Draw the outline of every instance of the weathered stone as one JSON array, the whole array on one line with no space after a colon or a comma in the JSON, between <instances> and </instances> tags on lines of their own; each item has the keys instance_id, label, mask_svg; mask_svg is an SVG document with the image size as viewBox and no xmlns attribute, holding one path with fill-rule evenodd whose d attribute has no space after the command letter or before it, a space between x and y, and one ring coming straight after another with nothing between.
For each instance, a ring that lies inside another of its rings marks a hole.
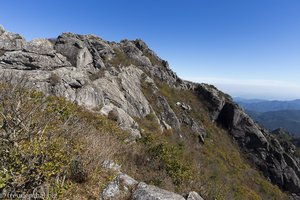
<instances>
[{"instance_id":1,"label":"weathered stone","mask_svg":"<svg viewBox=\"0 0 300 200\"><path fill-rule=\"evenodd\" d=\"M10 51L21 50L23 50L22 49L26 43L26 41L23 37L18 34L10 33L4 30L3 26L0 31L0 50Z\"/></svg>"},{"instance_id":2,"label":"weathered stone","mask_svg":"<svg viewBox=\"0 0 300 200\"><path fill-rule=\"evenodd\" d=\"M191 192L190 192L187 198L187 200L203 200L203 199L197 192L193 191Z\"/></svg>"},{"instance_id":3,"label":"weathered stone","mask_svg":"<svg viewBox=\"0 0 300 200\"><path fill-rule=\"evenodd\" d=\"M136 180L124 173L120 172L120 166L116 164L112 161L105 161L102 165L103 167L107 169L111 169L118 172L115 177L104 189L101 193L100 195L100 199L103 200L115 200L122 199L122 198L130 196L132 191L131 191L138 183Z\"/></svg>"},{"instance_id":4,"label":"weathered stone","mask_svg":"<svg viewBox=\"0 0 300 200\"><path fill-rule=\"evenodd\" d=\"M133 194L132 199L133 200L183 200L185 199L181 196L177 194L161 189L155 186L151 186L142 182L140 183L139 183L136 189Z\"/></svg>"},{"instance_id":5,"label":"weathered stone","mask_svg":"<svg viewBox=\"0 0 300 200\"><path fill-rule=\"evenodd\" d=\"M103 200L107 200L118 199L121 192L120 187L120 183L118 178L116 178L111 182L107 185L107 186L102 192L101 196Z\"/></svg>"},{"instance_id":6,"label":"weathered stone","mask_svg":"<svg viewBox=\"0 0 300 200\"><path fill-rule=\"evenodd\" d=\"M14 69L25 70L37 70L35 69L47 70L45 69L51 70L57 68L65 67L70 66L70 64L65 58L60 56L59 54L55 55L53 55L53 57L46 55L40 55L35 53L31 53L19 51L13 51L11 52L7 52L0 58L0 62L4 63L10 66L10 68Z\"/></svg>"},{"instance_id":7,"label":"weathered stone","mask_svg":"<svg viewBox=\"0 0 300 200\"><path fill-rule=\"evenodd\" d=\"M85 39L85 41L93 50L90 49L90 50L93 55L93 57L96 57L96 59L101 58L102 63L103 61L104 60L111 60L113 57L115 53L111 45L106 41L105 41L98 37L93 35L87 35Z\"/></svg>"},{"instance_id":8,"label":"weathered stone","mask_svg":"<svg viewBox=\"0 0 300 200\"><path fill-rule=\"evenodd\" d=\"M55 52L53 43L46 39L35 39L30 42L26 43L26 44L23 49L24 51L37 54L44 55L55 56ZM63 57L61 56L61 58L65 58Z\"/></svg>"},{"instance_id":9,"label":"weathered stone","mask_svg":"<svg viewBox=\"0 0 300 200\"><path fill-rule=\"evenodd\" d=\"M179 102L177 102L176 105L180 107L184 110L190 111L191 109L191 107L187 104Z\"/></svg>"},{"instance_id":10,"label":"weathered stone","mask_svg":"<svg viewBox=\"0 0 300 200\"><path fill-rule=\"evenodd\" d=\"M127 187L130 187L138 184L138 182L134 179L126 174L122 173L119 175L120 180L121 180L123 185Z\"/></svg>"},{"instance_id":11,"label":"weathered stone","mask_svg":"<svg viewBox=\"0 0 300 200\"><path fill-rule=\"evenodd\" d=\"M180 128L180 123L175 113L171 107L170 106L168 102L165 97L161 96L158 96L157 106L162 110L161 114L157 117L159 117L161 121L164 121L174 129L177 130L181 129Z\"/></svg>"},{"instance_id":12,"label":"weathered stone","mask_svg":"<svg viewBox=\"0 0 300 200\"><path fill-rule=\"evenodd\" d=\"M73 34L67 33L62 35L61 35L56 42L55 46L55 50L63 55L67 57L68 61L74 66L78 68L83 68L87 66L88 65L93 63L93 59L91 54L88 49L81 40L77 39L75 35Z\"/></svg>"},{"instance_id":13,"label":"weathered stone","mask_svg":"<svg viewBox=\"0 0 300 200\"><path fill-rule=\"evenodd\" d=\"M214 87L210 85L202 84L196 84L195 91L198 92L199 96L205 101L208 101L208 108L210 112L211 115L210 116L213 122L214 121L218 118L218 117L221 110L225 104L225 99L223 95L220 95L218 90Z\"/></svg>"},{"instance_id":14,"label":"weathered stone","mask_svg":"<svg viewBox=\"0 0 300 200\"><path fill-rule=\"evenodd\" d=\"M122 167L114 162L115 161L110 160L106 160L102 163L102 167L106 169L114 170L115 171L120 172L121 168Z\"/></svg>"},{"instance_id":15,"label":"weathered stone","mask_svg":"<svg viewBox=\"0 0 300 200\"><path fill-rule=\"evenodd\" d=\"M173 128L164 121L161 121L161 122L163 126L166 130L171 130Z\"/></svg>"}]
</instances>

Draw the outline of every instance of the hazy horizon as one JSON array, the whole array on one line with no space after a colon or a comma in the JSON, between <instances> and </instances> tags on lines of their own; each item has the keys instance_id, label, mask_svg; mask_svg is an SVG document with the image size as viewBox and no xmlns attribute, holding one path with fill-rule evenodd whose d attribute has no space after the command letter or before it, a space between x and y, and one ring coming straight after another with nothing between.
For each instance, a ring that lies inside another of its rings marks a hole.
<instances>
[{"instance_id":1,"label":"hazy horizon","mask_svg":"<svg viewBox=\"0 0 300 200\"><path fill-rule=\"evenodd\" d=\"M10 0L1 3L0 23L9 31L21 34L28 40L35 38L51 38L56 37L63 32L72 32L82 34L95 34L106 40L113 41L119 41L125 38L132 39L141 38L163 59L167 60L174 71L181 77L188 80L213 84L228 94L245 98L257 98L287 100L300 98L300 81L299 77L300 71L300 1L292 0L283 1L279 0L247 0L243 1L237 0L214 0L184 1L174 0L141 2L136 0L124 1L96 1L88 0L89 4L75 1L35 1L31 0L25 1Z\"/></svg>"},{"instance_id":2,"label":"hazy horizon","mask_svg":"<svg viewBox=\"0 0 300 200\"><path fill-rule=\"evenodd\" d=\"M211 77L184 77L184 79L189 80L194 82L211 84L217 87L217 88L233 97L237 97L247 99L252 99L273 100L293 100L300 99L300 86L294 83L290 82L271 80L259 80L231 79Z\"/></svg>"}]
</instances>

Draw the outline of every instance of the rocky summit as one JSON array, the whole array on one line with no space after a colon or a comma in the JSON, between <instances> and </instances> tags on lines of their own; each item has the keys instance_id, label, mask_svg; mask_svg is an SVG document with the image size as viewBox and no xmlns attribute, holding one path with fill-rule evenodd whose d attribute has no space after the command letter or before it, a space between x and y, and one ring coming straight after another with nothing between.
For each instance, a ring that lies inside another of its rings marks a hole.
<instances>
[{"instance_id":1,"label":"rocky summit","mask_svg":"<svg viewBox=\"0 0 300 200\"><path fill-rule=\"evenodd\" d=\"M123 40L119 42L112 42L106 41L94 35L79 35L71 33L63 33L55 39L36 39L28 42L21 35L9 32L0 27L0 75L2 80L9 80L15 84L26 77L28 87L33 88L46 94L62 97L95 113L105 116L116 123L121 129L130 134L126 140L128 145L145 140L147 136L143 120L149 120L158 125L156 132L157 136L168 134L176 142L181 141L192 150L192 145L196 146L191 156L200 154L207 144L214 144L223 138L212 138L215 129L219 131L225 136L230 138L230 148L235 148L248 165L262 174L267 183L272 183L288 194L293 199L300 195L300 160L295 155L295 147L291 145L283 145L267 131L254 122L231 98L211 85L195 83L180 79L170 68L169 63L159 57L141 40ZM201 194L188 191L178 194L156 187L155 181L144 183L145 180L136 180L124 173L118 172L114 179L107 185L100 195L102 199L120 199L119 194L130 193L130 198L138 200L181 199L202 199L200 195L209 199L212 195L201 191L202 186L194 189ZM238 199L231 190L233 196L225 196L217 199ZM191 98L180 98L178 94L193 94ZM245 189L236 191L250 196L252 193ZM168 171L173 164L168 165L168 159L161 159L167 163L166 167ZM205 153L203 157L214 157L214 153ZM218 175L211 174L207 179L213 182L213 177ZM199 166L205 166L205 161L195 164ZM226 168L235 167L228 161ZM205 169L199 171L200 176L204 173ZM188 181L194 185L193 177ZM203 114L197 111L204 109ZM212 147L211 152L213 152L216 147ZM261 181L254 181L257 185ZM168 173L171 178L174 174ZM161 182L158 177L156 182ZM224 160L229 159L225 155ZM235 173L240 173L239 169Z\"/></svg>"}]
</instances>

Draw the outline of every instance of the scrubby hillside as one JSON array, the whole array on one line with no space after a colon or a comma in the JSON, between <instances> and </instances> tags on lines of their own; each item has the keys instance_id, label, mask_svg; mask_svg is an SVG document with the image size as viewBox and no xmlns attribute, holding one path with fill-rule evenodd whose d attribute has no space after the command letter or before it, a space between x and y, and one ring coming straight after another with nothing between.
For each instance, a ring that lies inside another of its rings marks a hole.
<instances>
[{"instance_id":1,"label":"scrubby hillside","mask_svg":"<svg viewBox=\"0 0 300 200\"><path fill-rule=\"evenodd\" d=\"M170 69L167 62L159 58L142 40L114 42L109 42L93 35L62 34L56 39L39 39L27 43L21 36L0 29L0 72L2 79L1 110L1 151L3 163L0 174L0 190L8 192L25 192L29 194L36 188L49 188L49 193L63 199L142 199L149 198L160 199L190 199L194 196L200 199L197 192L205 199L286 199L293 193L300 194L299 163L290 147L283 148L278 141L265 130L261 128L229 97L210 85L193 83L182 80ZM16 131L10 129L16 125Z\"/></svg>"}]
</instances>

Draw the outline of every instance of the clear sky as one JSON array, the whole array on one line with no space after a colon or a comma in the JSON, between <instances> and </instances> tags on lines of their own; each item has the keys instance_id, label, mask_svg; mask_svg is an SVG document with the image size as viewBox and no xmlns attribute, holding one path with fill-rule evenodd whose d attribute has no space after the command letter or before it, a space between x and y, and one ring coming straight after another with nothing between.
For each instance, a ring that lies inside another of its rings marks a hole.
<instances>
[{"instance_id":1,"label":"clear sky","mask_svg":"<svg viewBox=\"0 0 300 200\"><path fill-rule=\"evenodd\" d=\"M125 38L132 39L141 38L162 58L169 61L171 67L180 77L194 81L211 83L233 96L248 98L289 99L300 98L300 0L294 0L144 0L43 0L0 0L0 22L8 31L20 33L28 39L46 37L51 38L56 37L62 32L74 32L82 34L93 33L107 40L118 41Z\"/></svg>"}]
</instances>

